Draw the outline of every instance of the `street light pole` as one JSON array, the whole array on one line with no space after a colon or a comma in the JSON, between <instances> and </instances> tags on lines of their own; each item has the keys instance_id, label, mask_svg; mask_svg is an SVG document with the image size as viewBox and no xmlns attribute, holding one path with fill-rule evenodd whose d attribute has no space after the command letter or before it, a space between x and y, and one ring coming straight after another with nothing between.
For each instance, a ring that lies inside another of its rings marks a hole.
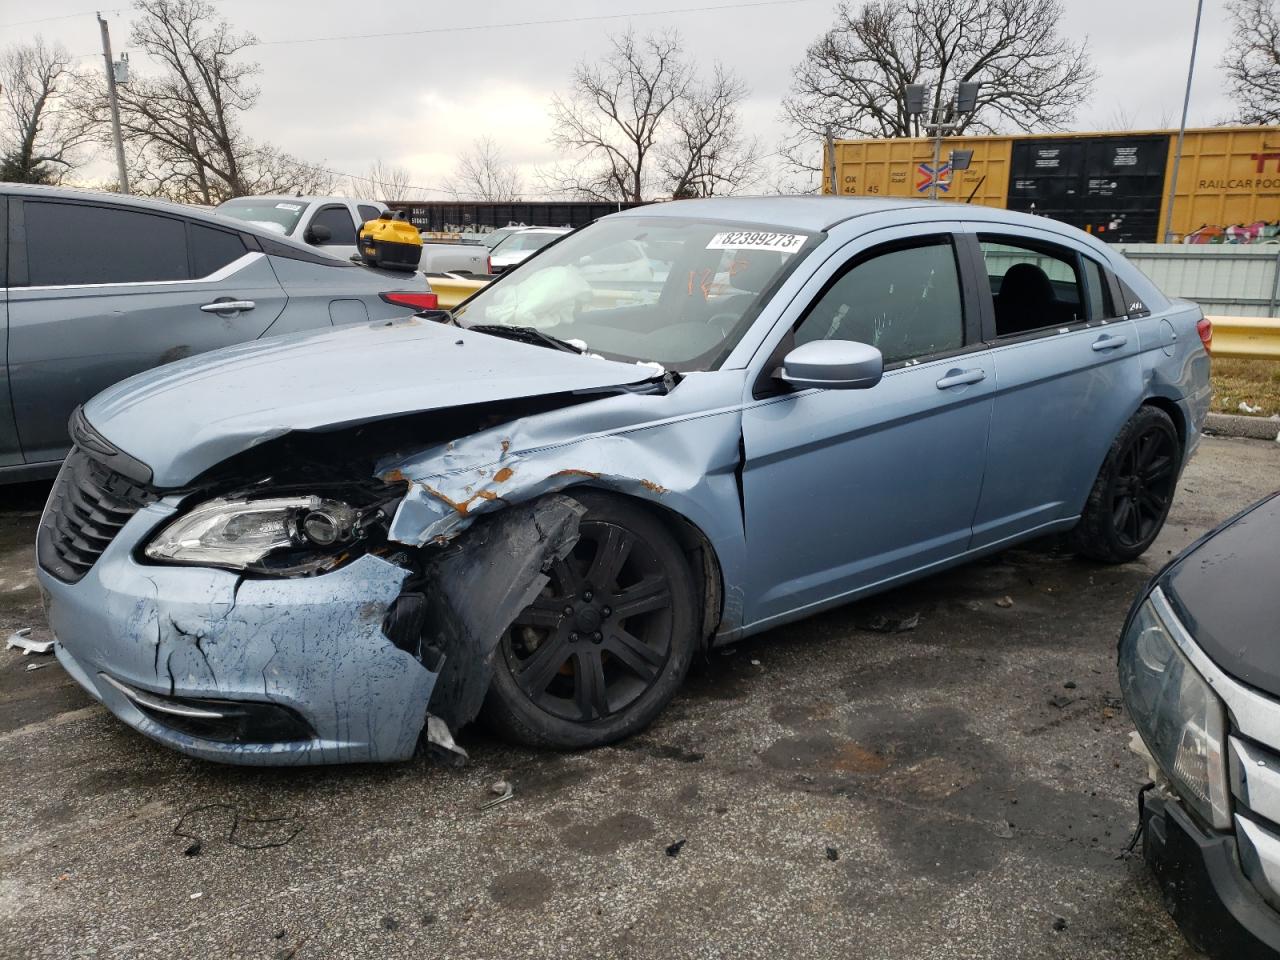
<instances>
[{"instance_id":1,"label":"street light pole","mask_svg":"<svg viewBox=\"0 0 1280 960\"><path fill-rule=\"evenodd\" d=\"M1166 213L1166 228L1164 236L1164 243L1173 243L1173 218L1179 172L1189 108L1203 7L1203 0L1198 0L1195 23L1180 125L1176 143Z\"/></svg>"},{"instance_id":2,"label":"street light pole","mask_svg":"<svg viewBox=\"0 0 1280 960\"><path fill-rule=\"evenodd\" d=\"M126 168L120 121L115 72L111 51L108 25L99 12L97 16L100 28L106 71L108 91L111 109L113 134L117 165L120 192L130 194L130 187Z\"/></svg>"}]
</instances>

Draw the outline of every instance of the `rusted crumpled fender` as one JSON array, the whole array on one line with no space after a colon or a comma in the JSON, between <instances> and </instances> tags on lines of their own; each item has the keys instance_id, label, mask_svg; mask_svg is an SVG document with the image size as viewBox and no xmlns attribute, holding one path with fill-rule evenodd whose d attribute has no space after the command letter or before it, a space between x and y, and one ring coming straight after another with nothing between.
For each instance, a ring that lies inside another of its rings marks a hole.
<instances>
[{"instance_id":1,"label":"rusted crumpled fender","mask_svg":"<svg viewBox=\"0 0 1280 960\"><path fill-rule=\"evenodd\" d=\"M408 482L409 488L390 523L388 539L413 546L449 545L480 518L582 484L618 491L660 504L692 523L712 546L726 586L719 635L726 636L741 624L741 585L745 576L745 539L740 505L740 408L700 409L697 416L645 418L669 411L668 398L615 396L524 418L410 455L388 458L376 466L376 475L388 482ZM686 401L692 409L701 401L695 394Z\"/></svg>"}]
</instances>

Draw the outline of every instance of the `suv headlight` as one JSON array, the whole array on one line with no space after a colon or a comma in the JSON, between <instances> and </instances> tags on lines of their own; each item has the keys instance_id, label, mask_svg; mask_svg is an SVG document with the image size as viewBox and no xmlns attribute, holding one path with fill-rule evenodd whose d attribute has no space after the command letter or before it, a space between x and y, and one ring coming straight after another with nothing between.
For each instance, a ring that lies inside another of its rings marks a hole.
<instances>
[{"instance_id":1,"label":"suv headlight","mask_svg":"<svg viewBox=\"0 0 1280 960\"><path fill-rule=\"evenodd\" d=\"M246 500L213 499L174 519L148 542L143 553L148 559L165 562L214 566L238 570L300 574L320 572L335 565L352 544L364 536L359 511L344 502L313 496L293 496Z\"/></svg>"},{"instance_id":2,"label":"suv headlight","mask_svg":"<svg viewBox=\"0 0 1280 960\"><path fill-rule=\"evenodd\" d=\"M1223 704L1184 655L1149 599L1142 602L1120 644L1119 670L1122 693L1131 717L1150 753L1176 789L1181 799L1207 823L1218 829L1229 829L1231 818L1224 754L1225 722Z\"/></svg>"}]
</instances>

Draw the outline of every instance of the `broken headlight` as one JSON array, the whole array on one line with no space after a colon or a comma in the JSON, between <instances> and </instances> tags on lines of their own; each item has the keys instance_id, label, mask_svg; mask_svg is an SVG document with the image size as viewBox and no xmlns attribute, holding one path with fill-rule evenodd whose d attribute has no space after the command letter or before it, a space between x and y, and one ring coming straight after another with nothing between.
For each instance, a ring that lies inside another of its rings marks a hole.
<instances>
[{"instance_id":1,"label":"broken headlight","mask_svg":"<svg viewBox=\"0 0 1280 960\"><path fill-rule=\"evenodd\" d=\"M357 509L344 502L315 496L292 496L247 500L213 499L174 519L145 546L144 556L157 561L222 567L237 570L291 574L322 572L334 566L350 547L365 536L365 519Z\"/></svg>"},{"instance_id":2,"label":"broken headlight","mask_svg":"<svg viewBox=\"0 0 1280 960\"><path fill-rule=\"evenodd\" d=\"M1134 615L1120 644L1119 669L1122 693L1129 713L1150 753L1185 804L1216 829L1229 829L1231 820L1224 751L1225 717L1221 701L1180 649L1151 600L1146 599Z\"/></svg>"}]
</instances>

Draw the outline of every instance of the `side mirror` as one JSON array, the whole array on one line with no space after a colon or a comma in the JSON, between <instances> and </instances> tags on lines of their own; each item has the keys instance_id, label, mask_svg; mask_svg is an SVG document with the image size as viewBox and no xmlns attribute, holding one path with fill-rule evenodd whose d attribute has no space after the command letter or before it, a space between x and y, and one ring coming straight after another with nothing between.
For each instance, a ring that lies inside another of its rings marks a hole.
<instances>
[{"instance_id":1,"label":"side mirror","mask_svg":"<svg viewBox=\"0 0 1280 960\"><path fill-rule=\"evenodd\" d=\"M787 354L776 377L797 389L817 388L828 389L867 389L879 383L883 373L883 356L877 348L859 342L840 340L817 340L796 347Z\"/></svg>"},{"instance_id":2,"label":"side mirror","mask_svg":"<svg viewBox=\"0 0 1280 960\"><path fill-rule=\"evenodd\" d=\"M332 233L329 227L322 224L315 224L308 227L304 235L304 240L311 245L326 243L332 238Z\"/></svg>"}]
</instances>

